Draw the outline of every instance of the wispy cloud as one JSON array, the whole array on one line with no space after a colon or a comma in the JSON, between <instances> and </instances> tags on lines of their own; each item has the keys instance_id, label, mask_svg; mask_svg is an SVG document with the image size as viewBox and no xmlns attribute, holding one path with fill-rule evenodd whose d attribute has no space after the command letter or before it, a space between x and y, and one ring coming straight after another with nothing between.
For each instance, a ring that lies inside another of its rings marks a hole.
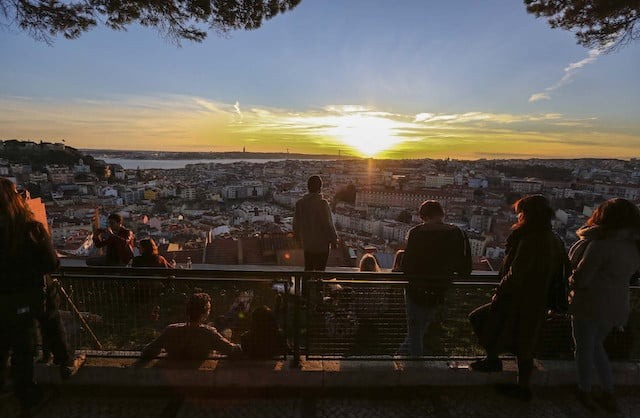
<instances>
[{"instance_id":1,"label":"wispy cloud","mask_svg":"<svg viewBox=\"0 0 640 418\"><path fill-rule=\"evenodd\" d=\"M239 117L239 122L242 123L243 119L243 115L240 109L240 106L239 101L236 101L233 107L236 113Z\"/></svg>"},{"instance_id":2,"label":"wispy cloud","mask_svg":"<svg viewBox=\"0 0 640 418\"><path fill-rule=\"evenodd\" d=\"M542 92L534 93L529 97L528 102L533 103L542 100L550 100L554 92L567 84L571 82L576 73L583 67L596 61L601 54L608 50L611 45L606 45L602 47L590 50L587 57L579 61L570 64L564 68L564 74L560 80L551 86L545 88Z\"/></svg>"},{"instance_id":3,"label":"wispy cloud","mask_svg":"<svg viewBox=\"0 0 640 418\"><path fill-rule=\"evenodd\" d=\"M573 118L559 113L495 113L478 110L456 113L445 113L432 110L412 113L391 112L367 106L351 105L332 105L308 109L294 109L248 106L241 110L239 102L226 103L202 97L181 95L117 96L60 101L0 96L0 139L65 140L71 146L82 148L97 148L228 151L238 150L245 146L252 151L283 151L314 153L336 153L401 158L454 156L458 158L469 158L502 153L547 156L631 156L640 146L640 123L610 124L605 120L592 118ZM243 123L237 122L241 114Z\"/></svg>"}]
</instances>

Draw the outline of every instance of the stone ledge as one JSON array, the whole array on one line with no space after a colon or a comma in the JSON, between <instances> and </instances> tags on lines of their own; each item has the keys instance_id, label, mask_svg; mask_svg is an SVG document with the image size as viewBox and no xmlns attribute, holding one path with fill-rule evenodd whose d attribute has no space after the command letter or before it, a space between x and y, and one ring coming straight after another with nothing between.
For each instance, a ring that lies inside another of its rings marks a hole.
<instances>
[{"instance_id":1,"label":"stone ledge","mask_svg":"<svg viewBox=\"0 0 640 418\"><path fill-rule=\"evenodd\" d=\"M498 373L479 373L463 368L469 362L458 362L461 368L450 368L447 361L419 361L381 360L371 361L325 360L302 361L299 368L291 368L289 361L209 360L197 364L181 363L171 363L164 359L154 360L143 365L130 358L89 357L76 376L65 382L63 386L84 387L108 387L123 390L138 388L155 389L179 387L209 389L316 389L408 387L423 386L465 386L486 385L499 382L514 382L516 377L515 361L504 361L505 371ZM574 362L566 361L536 361L538 370L533 374L533 385L540 386L573 385L577 381ZM613 363L615 384L619 386L640 386L640 363ZM57 385L61 383L57 366L36 365L36 377L40 383Z\"/></svg>"}]
</instances>

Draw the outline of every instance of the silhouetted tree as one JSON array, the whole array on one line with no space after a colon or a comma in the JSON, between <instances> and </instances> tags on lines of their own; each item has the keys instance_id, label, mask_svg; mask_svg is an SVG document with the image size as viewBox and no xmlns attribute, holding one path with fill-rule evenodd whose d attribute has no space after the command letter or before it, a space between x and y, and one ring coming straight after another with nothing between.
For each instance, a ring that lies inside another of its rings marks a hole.
<instances>
[{"instance_id":1,"label":"silhouetted tree","mask_svg":"<svg viewBox=\"0 0 640 418\"><path fill-rule=\"evenodd\" d=\"M636 0L524 0L528 12L540 17L546 17L552 28L560 28L576 32L576 37L579 44L587 47L614 48L640 38L640 29L636 26L640 15L640 1Z\"/></svg>"},{"instance_id":2,"label":"silhouetted tree","mask_svg":"<svg viewBox=\"0 0 640 418\"><path fill-rule=\"evenodd\" d=\"M101 24L115 30L126 30L130 25L135 24L154 28L169 39L178 44L183 40L200 42L206 38L208 29L223 33L233 30L252 30L260 27L263 21L294 8L301 0L67 0L0 0L0 25L16 26L37 40L51 43L55 36L61 35L68 39L73 39Z\"/></svg>"}]
</instances>

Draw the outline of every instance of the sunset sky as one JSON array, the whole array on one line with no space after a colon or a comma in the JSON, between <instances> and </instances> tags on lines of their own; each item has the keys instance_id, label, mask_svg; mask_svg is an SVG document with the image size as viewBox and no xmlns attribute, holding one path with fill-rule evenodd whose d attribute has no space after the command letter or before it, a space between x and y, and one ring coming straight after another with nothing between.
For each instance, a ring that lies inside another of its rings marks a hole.
<instances>
[{"instance_id":1,"label":"sunset sky","mask_svg":"<svg viewBox=\"0 0 640 418\"><path fill-rule=\"evenodd\" d=\"M266 23L254 32L233 32L224 38L212 32L202 44L185 42L178 48L151 29L135 27L124 33L98 28L74 40L57 39L52 46L37 42L17 30L0 30L0 139L63 141L76 148L98 148L178 151L266 151L335 154L398 158L445 157L466 159L544 157L639 157L640 149L640 41L610 54L576 45L573 33L550 28L546 22L526 13L522 0L417 1L388 2L365 0L303 0L297 8Z\"/></svg>"}]
</instances>

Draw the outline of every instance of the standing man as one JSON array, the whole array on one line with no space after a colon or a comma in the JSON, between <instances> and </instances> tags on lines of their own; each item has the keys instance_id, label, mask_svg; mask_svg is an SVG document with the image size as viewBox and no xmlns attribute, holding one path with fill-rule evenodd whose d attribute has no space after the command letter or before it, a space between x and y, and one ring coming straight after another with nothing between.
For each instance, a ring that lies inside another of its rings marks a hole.
<instances>
[{"instance_id":1,"label":"standing man","mask_svg":"<svg viewBox=\"0 0 640 418\"><path fill-rule=\"evenodd\" d=\"M328 201L323 198L321 193L322 187L322 180L320 176L314 175L308 179L308 193L296 202L293 226L294 235L301 241L304 253L305 271L325 271L330 247L337 247L337 234L334 226L331 212Z\"/></svg>"},{"instance_id":2,"label":"standing man","mask_svg":"<svg viewBox=\"0 0 640 418\"><path fill-rule=\"evenodd\" d=\"M90 266L126 266L133 257L134 240L134 236L133 232L123 226L123 219L121 215L116 213L112 213L107 217L108 225L108 229L101 228L96 230L93 235L93 242L97 248L101 248L106 247L105 256L87 258L86 264Z\"/></svg>"},{"instance_id":3,"label":"standing man","mask_svg":"<svg viewBox=\"0 0 640 418\"><path fill-rule=\"evenodd\" d=\"M405 301L407 321L407 335L399 350L400 355L423 356L424 334L429 325L433 321L444 302L447 285L455 275L460 278L469 276L472 266L470 246L467 236L458 227L443 222L445 214L439 201L427 200L420 205L419 214L423 223L412 228L408 234L407 243L400 269L406 274L420 277L411 277L405 291Z\"/></svg>"}]
</instances>

